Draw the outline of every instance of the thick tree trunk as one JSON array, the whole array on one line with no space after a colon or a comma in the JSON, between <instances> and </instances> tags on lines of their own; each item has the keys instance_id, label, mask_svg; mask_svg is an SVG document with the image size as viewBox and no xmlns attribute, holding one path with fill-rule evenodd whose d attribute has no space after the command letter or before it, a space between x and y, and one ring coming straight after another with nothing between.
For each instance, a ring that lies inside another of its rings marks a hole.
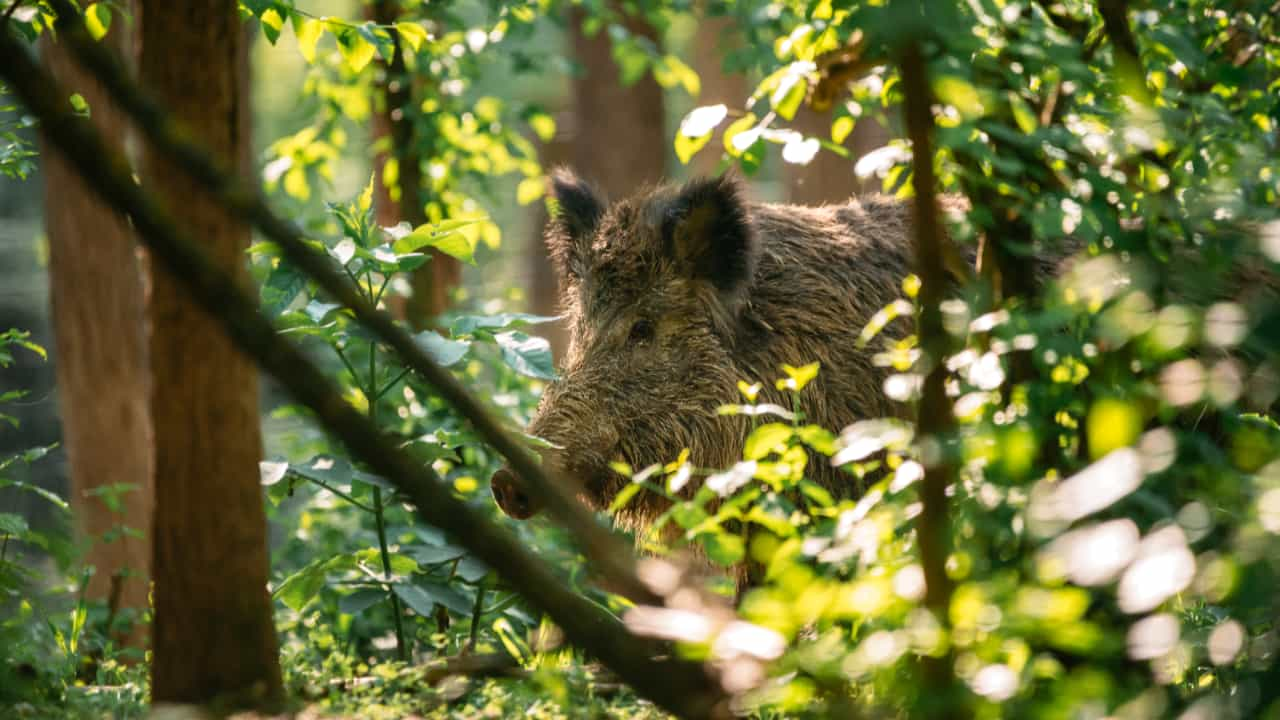
<instances>
[{"instance_id":1,"label":"thick tree trunk","mask_svg":"<svg viewBox=\"0 0 1280 720\"><path fill-rule=\"evenodd\" d=\"M87 564L95 568L86 593L91 599L107 601L114 618L147 610L153 494L151 474L152 451L145 341L143 333L143 285L135 244L126 218L100 201L58 153L46 143L42 151L46 226L50 256L50 292L55 336L54 357L64 445L68 453L72 504L77 534L88 546ZM127 123L108 100L108 93L75 63L66 49L47 40L42 48L46 67L67 87L76 89L90 106L91 121L104 136L118 141L125 135ZM112 632L116 641L140 649L145 647L146 627L137 621L125 632ZM128 46L124 22L117 22L107 40L119 50ZM101 490L116 496L118 504L110 498L101 496Z\"/></svg>"},{"instance_id":2,"label":"thick tree trunk","mask_svg":"<svg viewBox=\"0 0 1280 720\"><path fill-rule=\"evenodd\" d=\"M281 683L267 581L266 529L257 464L261 457L256 369L232 345L217 325L187 298L174 278L154 267L148 310L150 358L153 370L151 405L156 441L156 508L154 528L154 622L153 626L152 702L261 704L279 697ZM241 166L246 143L240 55L244 36L234 4L213 0L144 0L141 4L142 48L139 73L145 86L186 128L228 166ZM149 152L144 155L140 174L147 189L176 213L219 265L243 273L249 230L229 216L161 153Z\"/></svg>"},{"instance_id":3,"label":"thick tree trunk","mask_svg":"<svg viewBox=\"0 0 1280 720\"><path fill-rule=\"evenodd\" d=\"M648 72L632 86L622 86L619 77L619 69L612 57L612 42L604 29L589 37L581 31L582 13L575 10L571 16L573 54L585 71L573 80L574 123L569 130L571 146L570 162L579 173L597 184L609 196L616 199L645 184L660 181L664 176L670 143L665 130L665 105L662 89ZM634 35L645 37L660 45L656 31L642 19L628 14L622 24Z\"/></svg>"},{"instance_id":4,"label":"thick tree trunk","mask_svg":"<svg viewBox=\"0 0 1280 720\"><path fill-rule=\"evenodd\" d=\"M581 31L583 13L575 9L570 15L570 35L573 55L584 71L572 80L570 112L559 114L557 137L543 147L542 162L545 167L567 164L613 199L624 197L636 188L663 180L670 143L665 130L665 103L662 89L649 73L630 86L621 85L618 66L612 56L612 42L604 29L589 37ZM541 230L547 219L543 212L537 225L538 231L526 254L530 312L552 316L559 311L559 286L542 241ZM656 32L645 20L628 15L622 24L632 33L661 44ZM559 357L567 341L565 328L556 323L539 328L552 344L553 352Z\"/></svg>"},{"instance_id":5,"label":"thick tree trunk","mask_svg":"<svg viewBox=\"0 0 1280 720\"><path fill-rule=\"evenodd\" d=\"M691 65L700 77L702 93L696 102L699 106L725 104L734 114L717 129L706 147L690 161L690 171L697 176L715 173L724 154L723 132L744 108L754 86L744 74L724 72L724 57L728 51L741 45L742 39L734 18L705 15L705 7L700 9L697 32L689 51Z\"/></svg>"}]
</instances>

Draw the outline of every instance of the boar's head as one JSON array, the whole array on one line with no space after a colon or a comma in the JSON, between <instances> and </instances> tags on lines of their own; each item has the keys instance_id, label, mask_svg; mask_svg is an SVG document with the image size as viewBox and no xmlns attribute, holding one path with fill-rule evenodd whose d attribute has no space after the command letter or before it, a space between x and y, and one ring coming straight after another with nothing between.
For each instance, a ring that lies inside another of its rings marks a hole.
<instances>
[{"instance_id":1,"label":"boar's head","mask_svg":"<svg viewBox=\"0 0 1280 720\"><path fill-rule=\"evenodd\" d=\"M563 308L571 339L557 380L547 388L527 431L556 446L542 451L544 466L574 485L570 490L595 509L604 508L629 481L610 468L611 461L623 460L637 470L657 462L670 462L686 447L696 467L724 467L740 457L742 427L738 418L718 416L717 407L736 397L736 345L744 341L738 323L753 274L757 249L749 210L736 182L729 178L696 180L681 187L664 186L608 206L587 184L567 171L553 173L550 185L557 207L547 231L547 244L561 283ZM495 474L491 484L497 503L508 515L523 520L539 511L513 472L506 467ZM642 492L617 519L624 524L639 525L661 511L661 498Z\"/></svg>"}]
</instances>

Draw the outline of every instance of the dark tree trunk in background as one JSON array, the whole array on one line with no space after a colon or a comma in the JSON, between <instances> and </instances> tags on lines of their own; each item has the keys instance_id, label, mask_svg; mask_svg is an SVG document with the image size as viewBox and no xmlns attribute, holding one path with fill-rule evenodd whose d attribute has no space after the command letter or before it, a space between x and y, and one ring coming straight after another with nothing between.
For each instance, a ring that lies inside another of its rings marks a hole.
<instances>
[{"instance_id":1,"label":"dark tree trunk in background","mask_svg":"<svg viewBox=\"0 0 1280 720\"><path fill-rule=\"evenodd\" d=\"M716 171L724 154L723 132L742 112L753 87L742 73L731 74L724 71L724 58L727 51L740 45L742 41L733 17L710 17L700 13L696 36L689 50L690 64L700 77L702 90L697 102L698 106L725 104L732 114L717 129L706 147L690 161L690 172L695 175L709 175Z\"/></svg>"},{"instance_id":2,"label":"dark tree trunk in background","mask_svg":"<svg viewBox=\"0 0 1280 720\"><path fill-rule=\"evenodd\" d=\"M859 157L886 144L889 138L888 132L870 119L860 119L842 145L850 152L850 158L844 158L823 147L808 165L785 164L785 172L789 188L789 200L794 203L808 205L836 204L845 202L854 194L880 191L879 177L861 179L854 175L853 167ZM803 105L790 126L803 134L831 141L832 112L817 112Z\"/></svg>"},{"instance_id":3,"label":"dark tree trunk in background","mask_svg":"<svg viewBox=\"0 0 1280 720\"><path fill-rule=\"evenodd\" d=\"M604 28L588 38L581 30L582 12L574 11L571 18L573 55L584 70L572 82L574 122L571 128L570 163L580 174L596 183L610 198L617 199L645 184L659 181L664 177L670 142L665 129L665 107L662 89L648 72L632 86L622 86L619 77L619 69L612 57L612 42ZM660 45L656 31L642 19L628 15L622 24L634 35L647 38Z\"/></svg>"},{"instance_id":4,"label":"dark tree trunk in background","mask_svg":"<svg viewBox=\"0 0 1280 720\"><path fill-rule=\"evenodd\" d=\"M42 152L45 218L50 257L49 279L55 339L54 354L64 447L68 453L72 504L78 539L90 543L86 563L95 569L86 592L90 599L105 600L113 611L129 610L139 614L147 609L153 493L151 473L152 451L145 341L143 331L143 284L134 239L125 217L102 203L47 143ZM128 125L108 100L108 93L75 63L66 49L47 40L42 46L46 66L66 86L80 93L90 107L91 121L105 137L120 141ZM114 633L115 641L145 649L145 626L136 622L128 634ZM128 46L125 21L115 22L106 41L120 51ZM112 486L133 486L119 494L118 511L91 491ZM124 529L143 534L142 539Z\"/></svg>"},{"instance_id":5,"label":"dark tree trunk in background","mask_svg":"<svg viewBox=\"0 0 1280 720\"><path fill-rule=\"evenodd\" d=\"M151 406L156 442L156 507L154 529L154 620L151 701L259 705L279 697L281 683L267 581L266 527L257 466L261 457L256 370L165 272L153 266L148 307L150 359L153 371ZM241 53L245 36L234 4L212 0L144 0L141 4L142 47L139 76L148 90L202 143L229 166L242 165L247 144ZM249 229L233 220L161 153L146 153L141 164L142 183L175 213L219 265L244 273Z\"/></svg>"},{"instance_id":6,"label":"dark tree trunk in background","mask_svg":"<svg viewBox=\"0 0 1280 720\"><path fill-rule=\"evenodd\" d=\"M583 13L575 9L570 15L570 40L574 57L583 71L572 79L571 110L558 118L558 137L543 148L543 166L568 165L597 186L611 199L622 198L637 188L663 179L670 145L665 128L665 103L662 89L648 72L632 86L622 86L612 52L612 43L604 28L588 38L581 30ZM540 234L546 220L544 213L537 224L538 234L528 253L530 311L553 316L558 310L558 288ZM656 31L645 20L628 15L622 24L634 35L645 37L660 45ZM566 330L558 324L540 327L541 334L548 337L558 357L563 350Z\"/></svg>"},{"instance_id":7,"label":"dark tree trunk in background","mask_svg":"<svg viewBox=\"0 0 1280 720\"><path fill-rule=\"evenodd\" d=\"M527 300L529 311L537 315L552 316L560 312L559 282L544 243L543 232L548 219L544 203L538 203L534 231L526 248ZM544 168L548 169L564 165L571 165L571 141L566 130L574 121L572 110L557 115L557 136L542 146L540 159ZM567 348L568 330L561 321L539 325L536 333L549 341L554 358L560 359Z\"/></svg>"},{"instance_id":8,"label":"dark tree trunk in background","mask_svg":"<svg viewBox=\"0 0 1280 720\"><path fill-rule=\"evenodd\" d=\"M417 111L413 95L414 79L407 72L405 54L412 51L396 39L394 58L382 66L384 81L380 89L380 104L372 118L372 131L375 140L384 137L390 138L388 151L380 151L374 158L376 213L379 225L390 226L405 220L416 227L427 222L422 194L421 155L411 118ZM450 308L452 292L461 282L461 262L431 247L431 260L411 274L412 296L402 302L395 301L393 309L416 329L425 329L433 319ZM400 20L401 8L398 0L376 0L368 10L373 20L379 24L390 25ZM397 189L393 191L382 184L383 170L389 158L395 158L398 171Z\"/></svg>"}]
</instances>

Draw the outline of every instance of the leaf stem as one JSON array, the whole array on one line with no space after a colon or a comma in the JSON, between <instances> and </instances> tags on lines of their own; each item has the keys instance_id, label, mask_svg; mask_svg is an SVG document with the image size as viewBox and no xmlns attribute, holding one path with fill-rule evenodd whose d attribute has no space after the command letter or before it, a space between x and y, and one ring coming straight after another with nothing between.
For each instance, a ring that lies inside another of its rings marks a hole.
<instances>
[{"instance_id":1,"label":"leaf stem","mask_svg":"<svg viewBox=\"0 0 1280 720\"><path fill-rule=\"evenodd\" d=\"M483 613L483 605L486 589L484 584L480 583L477 587L477 592L475 601L473 608L467 647L467 652L474 653L476 647L480 620Z\"/></svg>"},{"instance_id":2,"label":"leaf stem","mask_svg":"<svg viewBox=\"0 0 1280 720\"><path fill-rule=\"evenodd\" d=\"M375 485L373 491L373 510L384 577L390 584L392 573L388 545L386 536L384 510L381 487ZM388 587L392 607L395 629L397 658L402 662L407 660L407 647L403 625L403 614L399 599L392 588ZM367 396L369 421L376 426L376 410L378 393L376 389L376 343L369 341L369 368Z\"/></svg>"},{"instance_id":3,"label":"leaf stem","mask_svg":"<svg viewBox=\"0 0 1280 720\"><path fill-rule=\"evenodd\" d=\"M315 484L332 493L336 496L364 511L374 513L374 508L357 500L352 496L337 489L322 480L297 473L290 473L296 476Z\"/></svg>"}]
</instances>

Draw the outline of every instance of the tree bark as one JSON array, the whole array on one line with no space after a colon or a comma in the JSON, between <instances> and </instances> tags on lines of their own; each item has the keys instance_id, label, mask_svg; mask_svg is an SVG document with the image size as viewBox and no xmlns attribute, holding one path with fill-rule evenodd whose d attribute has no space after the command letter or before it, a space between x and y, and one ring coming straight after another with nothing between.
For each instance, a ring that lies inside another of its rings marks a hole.
<instances>
[{"instance_id":1,"label":"tree bark","mask_svg":"<svg viewBox=\"0 0 1280 720\"><path fill-rule=\"evenodd\" d=\"M86 592L90 599L107 601L114 618L123 611L142 612L147 609L150 562L151 511L153 506L151 425L147 400L148 382L143 324L143 285L134 239L126 218L97 198L47 140L42 140L45 220L50 256L50 295L55 336L54 357L64 446L67 450L76 535L89 546L86 563L95 569ZM89 105L92 123L119 148L128 124L109 100L109 93L77 65L64 47L46 39L42 50L46 67L66 86L77 90ZM111 629L115 641L136 648L145 648L146 626L136 621L122 633ZM115 23L106 41L118 50L129 46L124 22ZM102 488L119 498L116 510L97 491Z\"/></svg>"},{"instance_id":2,"label":"tree bark","mask_svg":"<svg viewBox=\"0 0 1280 720\"><path fill-rule=\"evenodd\" d=\"M701 93L697 101L698 105L724 104L734 113L743 111L753 86L744 73L727 73L724 69L724 58L728 52L742 45L741 33L733 17L707 15L705 6L700 6L697 31L689 50L691 67L700 75ZM715 172L724 154L723 132L737 116L733 115L717 128L707 146L690 161L690 171L697 175L707 175Z\"/></svg>"},{"instance_id":3,"label":"tree bark","mask_svg":"<svg viewBox=\"0 0 1280 720\"><path fill-rule=\"evenodd\" d=\"M405 55L409 50L393 36L394 55L383 67L385 81L380 89L382 106L372 115L372 131L375 141L384 136L390 139L389 152L379 152L374 157L376 213L379 224L387 226L406 221L415 227L427 223L422 194L422 159L412 117L418 112L413 96L414 78L408 73ZM411 274L412 295L402 302L394 301L392 308L415 329L427 329L437 316L449 309L453 290L461 283L461 264L458 259L429 247L431 260ZM368 13L378 24L391 25L400 20L401 8L399 0L375 0ZM384 169L389 158L395 160L398 173L396 189L386 188L382 181Z\"/></svg>"},{"instance_id":4,"label":"tree bark","mask_svg":"<svg viewBox=\"0 0 1280 720\"><path fill-rule=\"evenodd\" d=\"M880 178L859 179L854 173L853 168L858 158L887 143L890 134L870 117L857 120L852 133L844 140L843 147L849 150L850 156L845 158L825 148L821 149L808 165L786 164L790 202L807 205L842 204L855 194L880 191ZM804 135L831 141L832 112L817 112L806 105L801 107L791 126Z\"/></svg>"},{"instance_id":5,"label":"tree bark","mask_svg":"<svg viewBox=\"0 0 1280 720\"><path fill-rule=\"evenodd\" d=\"M622 86L619 77L619 69L612 56L612 41L603 29L589 37L581 31L583 13L576 9L571 15L572 51L585 71L573 79L574 122L572 127L570 161L579 173L594 182L607 194L616 199L645 184L658 182L664 178L669 144L665 127L665 104L662 90L649 72L631 86ZM657 44L661 43L654 28L642 18L627 14L621 24L633 35L647 38Z\"/></svg>"},{"instance_id":6,"label":"tree bark","mask_svg":"<svg viewBox=\"0 0 1280 720\"><path fill-rule=\"evenodd\" d=\"M663 91L649 72L629 87L620 83L620 71L612 55L612 42L604 28L589 37L582 32L583 11L574 9L569 16L570 49L583 71L571 81L571 110L558 116L558 136L543 147L542 160L545 167L566 163L614 200L627 195L636 188L663 180L670 143L665 130L665 105ZM541 212L537 234L525 258L529 282L529 308L535 314L554 315L559 311L559 286L542 241L541 230L548 218ZM660 44L656 30L642 18L627 14L621 24L631 33ZM548 338L558 358L567 343L567 331L559 322L540 327L541 333Z\"/></svg>"},{"instance_id":7,"label":"tree bark","mask_svg":"<svg viewBox=\"0 0 1280 720\"><path fill-rule=\"evenodd\" d=\"M219 703L242 706L266 704L279 697L281 680L267 584L268 570L266 527L257 464L261 457L257 371L223 334L218 324L193 304L176 279L159 267L151 268L152 291L147 308L153 383L150 401L156 437L156 507L154 529L155 624L153 628L152 702ZM173 112L176 120L228 167L242 167L246 137L240 54L244 36L234 5L214 0L144 0L141 4L142 46L139 77L153 96ZM226 213L163 152L145 151L140 169L144 185L181 220L220 267L244 275L249 229Z\"/></svg>"}]
</instances>

